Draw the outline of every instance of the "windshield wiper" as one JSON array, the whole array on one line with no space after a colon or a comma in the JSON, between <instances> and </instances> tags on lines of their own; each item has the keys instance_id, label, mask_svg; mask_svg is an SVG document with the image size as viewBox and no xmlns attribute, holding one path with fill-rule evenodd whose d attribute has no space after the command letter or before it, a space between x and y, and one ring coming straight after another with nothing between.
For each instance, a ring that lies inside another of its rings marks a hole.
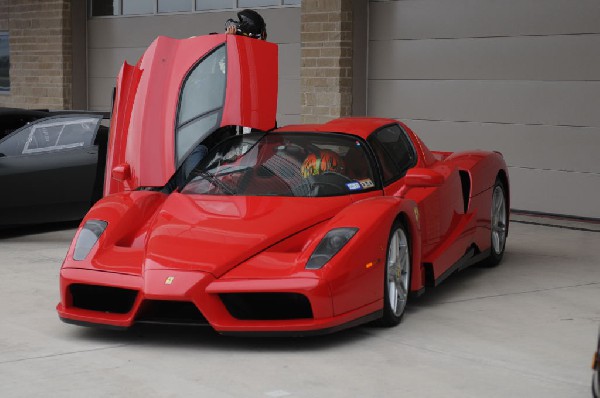
<instances>
[{"instance_id":1,"label":"windshield wiper","mask_svg":"<svg viewBox=\"0 0 600 398\"><path fill-rule=\"evenodd\" d=\"M201 171L197 173L197 175L207 180L213 184L214 185L220 188L221 190L230 195L235 195L236 193L231 187L221 181L212 174L205 172Z\"/></svg>"}]
</instances>

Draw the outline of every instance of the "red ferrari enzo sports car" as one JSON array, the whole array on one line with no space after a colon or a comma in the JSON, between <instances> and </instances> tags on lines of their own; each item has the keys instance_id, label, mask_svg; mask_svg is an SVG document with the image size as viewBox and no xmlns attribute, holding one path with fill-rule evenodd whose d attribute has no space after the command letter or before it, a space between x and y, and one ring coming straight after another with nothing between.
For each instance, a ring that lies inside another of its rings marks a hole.
<instances>
[{"instance_id":1,"label":"red ferrari enzo sports car","mask_svg":"<svg viewBox=\"0 0 600 398\"><path fill-rule=\"evenodd\" d=\"M56 308L63 322L126 328L138 323L175 323L209 325L220 333L276 333L296 335L324 333L375 320L388 327L400 323L410 294L419 294L441 282L453 272L479 262L494 266L502 260L508 228L509 188L507 167L500 153L479 151L452 153L431 151L407 126L393 119L345 118L318 125L295 125L274 130L277 93L277 47L270 43L237 36L213 35L182 40L159 37L135 66L124 65L118 78L109 143L104 197L88 213L75 236L60 272L61 301ZM232 126L252 127L255 131L239 135Z\"/></svg>"}]
</instances>

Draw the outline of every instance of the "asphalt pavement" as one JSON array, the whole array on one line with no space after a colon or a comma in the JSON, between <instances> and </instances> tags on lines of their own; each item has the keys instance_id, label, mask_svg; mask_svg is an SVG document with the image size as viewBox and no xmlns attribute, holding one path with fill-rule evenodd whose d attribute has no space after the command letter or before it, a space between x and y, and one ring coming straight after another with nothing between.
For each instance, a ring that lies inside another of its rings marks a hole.
<instances>
[{"instance_id":1,"label":"asphalt pavement","mask_svg":"<svg viewBox=\"0 0 600 398\"><path fill-rule=\"evenodd\" d=\"M591 361L600 324L600 225L534 217L514 216L503 264L493 269L470 268L449 278L441 286L410 302L403 323L393 329L363 326L327 336L304 338L247 338L219 336L209 328L145 327L126 332L106 331L63 324L54 310L59 299L58 282L59 267L75 232L74 225L0 231L0 397L252 397L479 397L590 397Z\"/></svg>"}]
</instances>

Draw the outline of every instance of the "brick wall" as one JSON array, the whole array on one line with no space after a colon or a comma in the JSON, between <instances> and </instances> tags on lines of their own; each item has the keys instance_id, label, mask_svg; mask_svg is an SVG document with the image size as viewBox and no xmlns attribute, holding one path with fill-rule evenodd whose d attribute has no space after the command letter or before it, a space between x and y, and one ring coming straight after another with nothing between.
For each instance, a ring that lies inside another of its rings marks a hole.
<instances>
[{"instance_id":1,"label":"brick wall","mask_svg":"<svg viewBox=\"0 0 600 398\"><path fill-rule=\"evenodd\" d=\"M0 30L5 31L9 30L8 29L8 6L9 0L0 0Z\"/></svg>"},{"instance_id":2,"label":"brick wall","mask_svg":"<svg viewBox=\"0 0 600 398\"><path fill-rule=\"evenodd\" d=\"M352 0L302 0L301 27L301 68L302 122L307 123L321 123L342 116L350 116L352 112Z\"/></svg>"},{"instance_id":3,"label":"brick wall","mask_svg":"<svg viewBox=\"0 0 600 398\"><path fill-rule=\"evenodd\" d=\"M72 65L70 0L0 0L0 29L9 31L10 61L10 93L0 95L0 106L32 108L71 109Z\"/></svg>"}]
</instances>

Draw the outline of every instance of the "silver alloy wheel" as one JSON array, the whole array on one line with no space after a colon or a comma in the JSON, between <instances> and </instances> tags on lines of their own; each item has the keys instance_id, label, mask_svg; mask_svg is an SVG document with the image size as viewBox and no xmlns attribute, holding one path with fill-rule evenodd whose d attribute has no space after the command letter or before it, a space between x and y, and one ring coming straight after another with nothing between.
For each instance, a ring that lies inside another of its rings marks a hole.
<instances>
[{"instance_id":1,"label":"silver alloy wheel","mask_svg":"<svg viewBox=\"0 0 600 398\"><path fill-rule=\"evenodd\" d=\"M507 214L504 194L503 189L499 184L494 189L492 201L492 223L491 227L492 229L492 247L496 255L501 254L504 249L506 238L506 216Z\"/></svg>"},{"instance_id":2,"label":"silver alloy wheel","mask_svg":"<svg viewBox=\"0 0 600 398\"><path fill-rule=\"evenodd\" d=\"M387 277L389 305L395 316L400 316L403 312L406 305L408 295L410 276L410 259L408 243L406 234L402 228L398 228L394 232L390 240L388 250Z\"/></svg>"}]
</instances>

